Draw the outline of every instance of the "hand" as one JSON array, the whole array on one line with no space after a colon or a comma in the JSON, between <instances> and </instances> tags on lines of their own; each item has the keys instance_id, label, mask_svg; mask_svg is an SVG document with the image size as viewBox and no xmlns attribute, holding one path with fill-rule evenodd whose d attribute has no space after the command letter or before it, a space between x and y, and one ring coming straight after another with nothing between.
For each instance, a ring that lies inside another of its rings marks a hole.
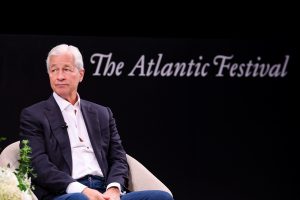
<instances>
[{"instance_id":1,"label":"hand","mask_svg":"<svg viewBox=\"0 0 300 200\"><path fill-rule=\"evenodd\" d=\"M88 197L89 200L109 200L111 199L98 191L87 187L88 188L86 188L81 192L84 194Z\"/></svg>"},{"instance_id":2,"label":"hand","mask_svg":"<svg viewBox=\"0 0 300 200\"><path fill-rule=\"evenodd\" d=\"M105 191L104 196L108 198L110 200L120 200L120 190L116 187L112 187L108 188L106 192Z\"/></svg>"}]
</instances>

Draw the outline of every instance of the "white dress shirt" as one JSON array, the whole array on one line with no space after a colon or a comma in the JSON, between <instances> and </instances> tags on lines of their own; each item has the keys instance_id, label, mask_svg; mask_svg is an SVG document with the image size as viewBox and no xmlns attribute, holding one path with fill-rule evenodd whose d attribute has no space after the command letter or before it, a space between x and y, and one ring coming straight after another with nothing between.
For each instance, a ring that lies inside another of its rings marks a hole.
<instances>
[{"instance_id":1,"label":"white dress shirt","mask_svg":"<svg viewBox=\"0 0 300 200\"><path fill-rule=\"evenodd\" d=\"M72 176L75 180L83 177L88 174L95 175L103 177L102 171L98 163L93 150L88 134L87 130L80 107L80 99L79 94L77 94L78 98L77 102L73 105L58 95L54 91L53 95L61 111L66 124L71 147L72 157ZM67 188L66 192L69 193L82 192L86 186L78 182L72 182ZM107 186L107 188L115 186L121 191L120 183L112 183Z\"/></svg>"}]
</instances>

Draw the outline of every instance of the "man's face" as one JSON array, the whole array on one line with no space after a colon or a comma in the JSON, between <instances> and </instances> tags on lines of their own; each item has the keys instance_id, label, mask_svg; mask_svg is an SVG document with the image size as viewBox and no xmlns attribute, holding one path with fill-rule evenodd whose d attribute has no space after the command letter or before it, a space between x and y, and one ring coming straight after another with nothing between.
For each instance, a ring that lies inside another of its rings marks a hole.
<instances>
[{"instance_id":1,"label":"man's face","mask_svg":"<svg viewBox=\"0 0 300 200\"><path fill-rule=\"evenodd\" d=\"M49 77L52 90L57 93L57 94L71 103L76 100L77 94L77 90L79 82L83 79L84 74L84 70L83 69L79 70L75 65L73 56L70 54L63 54L61 55L54 55L50 57L49 62Z\"/></svg>"}]
</instances>

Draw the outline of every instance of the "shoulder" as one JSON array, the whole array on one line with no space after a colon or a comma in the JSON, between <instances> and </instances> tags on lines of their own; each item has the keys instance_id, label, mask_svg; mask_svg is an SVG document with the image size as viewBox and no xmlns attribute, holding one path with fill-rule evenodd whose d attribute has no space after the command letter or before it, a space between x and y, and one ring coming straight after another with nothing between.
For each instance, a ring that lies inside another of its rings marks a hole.
<instances>
[{"instance_id":1,"label":"shoulder","mask_svg":"<svg viewBox=\"0 0 300 200\"><path fill-rule=\"evenodd\" d=\"M107 108L106 106L98 104L97 103L86 100L81 99L81 105L84 106L88 106L90 108L95 109L106 110Z\"/></svg>"},{"instance_id":2,"label":"shoulder","mask_svg":"<svg viewBox=\"0 0 300 200\"><path fill-rule=\"evenodd\" d=\"M40 113L40 114L45 112L42 111L47 110L51 110L60 109L52 96L46 100L43 100L35 103L22 109L21 113Z\"/></svg>"},{"instance_id":3,"label":"shoulder","mask_svg":"<svg viewBox=\"0 0 300 200\"><path fill-rule=\"evenodd\" d=\"M95 111L106 115L111 115L111 113L112 113L110 108L109 107L104 105L98 104L97 103L86 100L81 99L81 105L91 111Z\"/></svg>"},{"instance_id":4,"label":"shoulder","mask_svg":"<svg viewBox=\"0 0 300 200\"><path fill-rule=\"evenodd\" d=\"M20 119L23 120L38 120L42 119L45 112L44 112L46 107L47 101L42 101L38 102L22 109L20 113Z\"/></svg>"},{"instance_id":5,"label":"shoulder","mask_svg":"<svg viewBox=\"0 0 300 200\"><path fill-rule=\"evenodd\" d=\"M26 107L22 109L21 113L28 112L38 112L44 110L47 104L47 101L43 100L45 101L41 101Z\"/></svg>"},{"instance_id":6,"label":"shoulder","mask_svg":"<svg viewBox=\"0 0 300 200\"><path fill-rule=\"evenodd\" d=\"M24 108L24 110L32 110L45 108L45 107L47 103L47 101L45 100L43 101L41 101L33 104Z\"/></svg>"}]
</instances>

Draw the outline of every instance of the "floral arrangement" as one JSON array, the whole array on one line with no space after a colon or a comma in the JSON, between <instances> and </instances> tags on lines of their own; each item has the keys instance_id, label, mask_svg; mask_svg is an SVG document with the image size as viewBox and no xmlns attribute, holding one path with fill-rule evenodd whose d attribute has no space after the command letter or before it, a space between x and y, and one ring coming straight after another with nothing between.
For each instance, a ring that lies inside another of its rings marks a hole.
<instances>
[{"instance_id":1,"label":"floral arrangement","mask_svg":"<svg viewBox=\"0 0 300 200\"><path fill-rule=\"evenodd\" d=\"M29 154L31 153L31 149L29 145L28 144L28 140L22 140L22 149L21 147L20 152L19 167L15 170L10 168L10 166L4 167L0 167L0 199L3 200L32 200L31 192L34 188L31 184L31 180L29 176L29 174L34 175L30 163L30 159Z\"/></svg>"}]
</instances>

